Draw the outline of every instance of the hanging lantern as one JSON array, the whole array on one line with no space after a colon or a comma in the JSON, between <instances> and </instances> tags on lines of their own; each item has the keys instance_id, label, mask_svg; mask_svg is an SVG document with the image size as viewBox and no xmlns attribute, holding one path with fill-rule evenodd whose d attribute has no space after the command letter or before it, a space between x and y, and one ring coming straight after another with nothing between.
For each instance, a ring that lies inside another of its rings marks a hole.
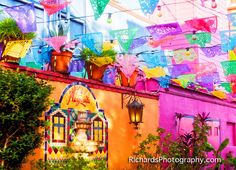
<instances>
[{"instance_id":1,"label":"hanging lantern","mask_svg":"<svg viewBox=\"0 0 236 170\"><path fill-rule=\"evenodd\" d=\"M107 23L110 24L112 23L112 17L111 19L112 14L110 13L108 13Z\"/></svg>"},{"instance_id":2,"label":"hanging lantern","mask_svg":"<svg viewBox=\"0 0 236 170\"><path fill-rule=\"evenodd\" d=\"M192 38L192 40L196 40L197 39L196 32L197 31L193 31Z\"/></svg>"},{"instance_id":3,"label":"hanging lantern","mask_svg":"<svg viewBox=\"0 0 236 170\"><path fill-rule=\"evenodd\" d=\"M158 17L162 17L161 6L159 5L158 4L157 9L158 10L157 15Z\"/></svg>"},{"instance_id":4,"label":"hanging lantern","mask_svg":"<svg viewBox=\"0 0 236 170\"><path fill-rule=\"evenodd\" d=\"M154 43L153 37L151 36L149 36L148 41L149 45L151 45L151 47Z\"/></svg>"},{"instance_id":5,"label":"hanging lantern","mask_svg":"<svg viewBox=\"0 0 236 170\"><path fill-rule=\"evenodd\" d=\"M185 55L186 56L190 56L191 55L191 51L190 53L189 48L186 48Z\"/></svg>"},{"instance_id":6,"label":"hanging lantern","mask_svg":"<svg viewBox=\"0 0 236 170\"><path fill-rule=\"evenodd\" d=\"M129 117L130 121L130 125L131 123L135 125L135 129L138 129L138 125L139 123L143 123L142 121L143 113L143 109L144 105L139 99L135 97L131 97L127 105L126 106L128 109Z\"/></svg>"}]
</instances>

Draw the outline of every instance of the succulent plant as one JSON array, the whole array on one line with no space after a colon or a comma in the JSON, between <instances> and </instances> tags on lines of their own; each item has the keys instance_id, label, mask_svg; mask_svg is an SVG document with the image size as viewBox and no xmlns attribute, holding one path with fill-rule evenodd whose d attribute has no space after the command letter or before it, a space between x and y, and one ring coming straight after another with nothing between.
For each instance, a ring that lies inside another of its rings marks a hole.
<instances>
[{"instance_id":1,"label":"succulent plant","mask_svg":"<svg viewBox=\"0 0 236 170\"><path fill-rule=\"evenodd\" d=\"M17 40L28 40L32 39L36 37L36 33L32 32L28 33L23 33L18 26L15 20L11 18L4 18L4 19L0 21L0 42L6 41Z\"/></svg>"}]
</instances>

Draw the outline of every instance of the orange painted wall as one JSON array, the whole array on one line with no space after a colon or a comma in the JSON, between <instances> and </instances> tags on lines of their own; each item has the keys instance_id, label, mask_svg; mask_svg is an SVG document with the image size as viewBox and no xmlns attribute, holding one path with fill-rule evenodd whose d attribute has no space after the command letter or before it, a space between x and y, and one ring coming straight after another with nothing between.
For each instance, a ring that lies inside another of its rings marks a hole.
<instances>
[{"instance_id":1,"label":"orange painted wall","mask_svg":"<svg viewBox=\"0 0 236 170\"><path fill-rule=\"evenodd\" d=\"M128 158L132 153L137 146L138 141L135 138L137 132L129 122L128 112L127 108L121 108L121 94L107 91L103 91L95 89L92 89L99 104L99 107L103 109L108 120L108 164L109 170L117 170L126 168L127 169L132 169L132 164L128 164ZM142 133L145 137L145 134L150 133L155 133L158 125L159 120L158 105L158 101L154 100L141 98L142 102L145 104L143 122L144 122L141 126L139 133Z\"/></svg>"},{"instance_id":2,"label":"orange painted wall","mask_svg":"<svg viewBox=\"0 0 236 170\"><path fill-rule=\"evenodd\" d=\"M103 109L107 118L109 123L108 132L108 164L109 170L129 169L133 169L131 163L128 163L128 158L132 153L138 145L138 140L134 138L137 132L129 122L128 112L127 108L121 108L121 93L114 92L91 88L91 89L95 96L98 102L99 108ZM156 130L159 124L159 117L158 100L145 98L140 98L145 105L143 116L143 121L138 132L145 136L149 133L155 133ZM55 88L51 96L55 102L58 102L63 91L68 84L59 82L52 81L48 83L55 87ZM37 154L29 159L43 159L43 149L37 150ZM30 169L30 165L28 163L23 166L24 170ZM127 102L127 100L124 101Z\"/></svg>"}]
</instances>

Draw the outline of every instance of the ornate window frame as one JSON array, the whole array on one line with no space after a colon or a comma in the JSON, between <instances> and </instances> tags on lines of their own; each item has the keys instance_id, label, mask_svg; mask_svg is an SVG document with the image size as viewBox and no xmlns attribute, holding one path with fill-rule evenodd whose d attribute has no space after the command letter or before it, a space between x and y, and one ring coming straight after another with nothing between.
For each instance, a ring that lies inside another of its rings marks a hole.
<instances>
[{"instance_id":1,"label":"ornate window frame","mask_svg":"<svg viewBox=\"0 0 236 170\"><path fill-rule=\"evenodd\" d=\"M50 123L51 121L50 132L51 132L50 135L50 142L51 140L50 145L53 146L67 146L67 139L68 131L67 133L68 126L67 115L60 109L58 109L56 110L50 114ZM61 141L57 142L59 141L54 141L53 138L53 119L54 115L58 114L59 112L65 119L65 124L64 128L65 128L64 130L65 140Z\"/></svg>"},{"instance_id":2,"label":"ornate window frame","mask_svg":"<svg viewBox=\"0 0 236 170\"><path fill-rule=\"evenodd\" d=\"M91 140L95 141L94 140L94 129L93 125L94 121L98 118L102 121L103 125L102 126L102 130L103 134L102 132L103 139L102 142L98 142L99 146L105 146L106 136L106 132L105 131L106 127L106 123L104 119L105 118L100 117L102 116L97 115L92 118L91 119L92 124L91 127Z\"/></svg>"}]
</instances>

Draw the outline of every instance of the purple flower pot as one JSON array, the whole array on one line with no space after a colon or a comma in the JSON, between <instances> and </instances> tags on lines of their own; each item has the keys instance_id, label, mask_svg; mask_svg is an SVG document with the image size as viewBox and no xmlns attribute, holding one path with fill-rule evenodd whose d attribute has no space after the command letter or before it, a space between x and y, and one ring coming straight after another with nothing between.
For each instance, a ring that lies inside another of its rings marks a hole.
<instances>
[{"instance_id":1,"label":"purple flower pot","mask_svg":"<svg viewBox=\"0 0 236 170\"><path fill-rule=\"evenodd\" d=\"M85 63L85 61L80 59L73 59L75 60L71 60L69 67L69 70L67 71L72 72L81 72L83 70Z\"/></svg>"},{"instance_id":2,"label":"purple flower pot","mask_svg":"<svg viewBox=\"0 0 236 170\"><path fill-rule=\"evenodd\" d=\"M103 83L108 84L115 84L115 80L117 72L116 68L114 67L107 67L107 68L104 73L103 76L102 81L103 79Z\"/></svg>"}]
</instances>

